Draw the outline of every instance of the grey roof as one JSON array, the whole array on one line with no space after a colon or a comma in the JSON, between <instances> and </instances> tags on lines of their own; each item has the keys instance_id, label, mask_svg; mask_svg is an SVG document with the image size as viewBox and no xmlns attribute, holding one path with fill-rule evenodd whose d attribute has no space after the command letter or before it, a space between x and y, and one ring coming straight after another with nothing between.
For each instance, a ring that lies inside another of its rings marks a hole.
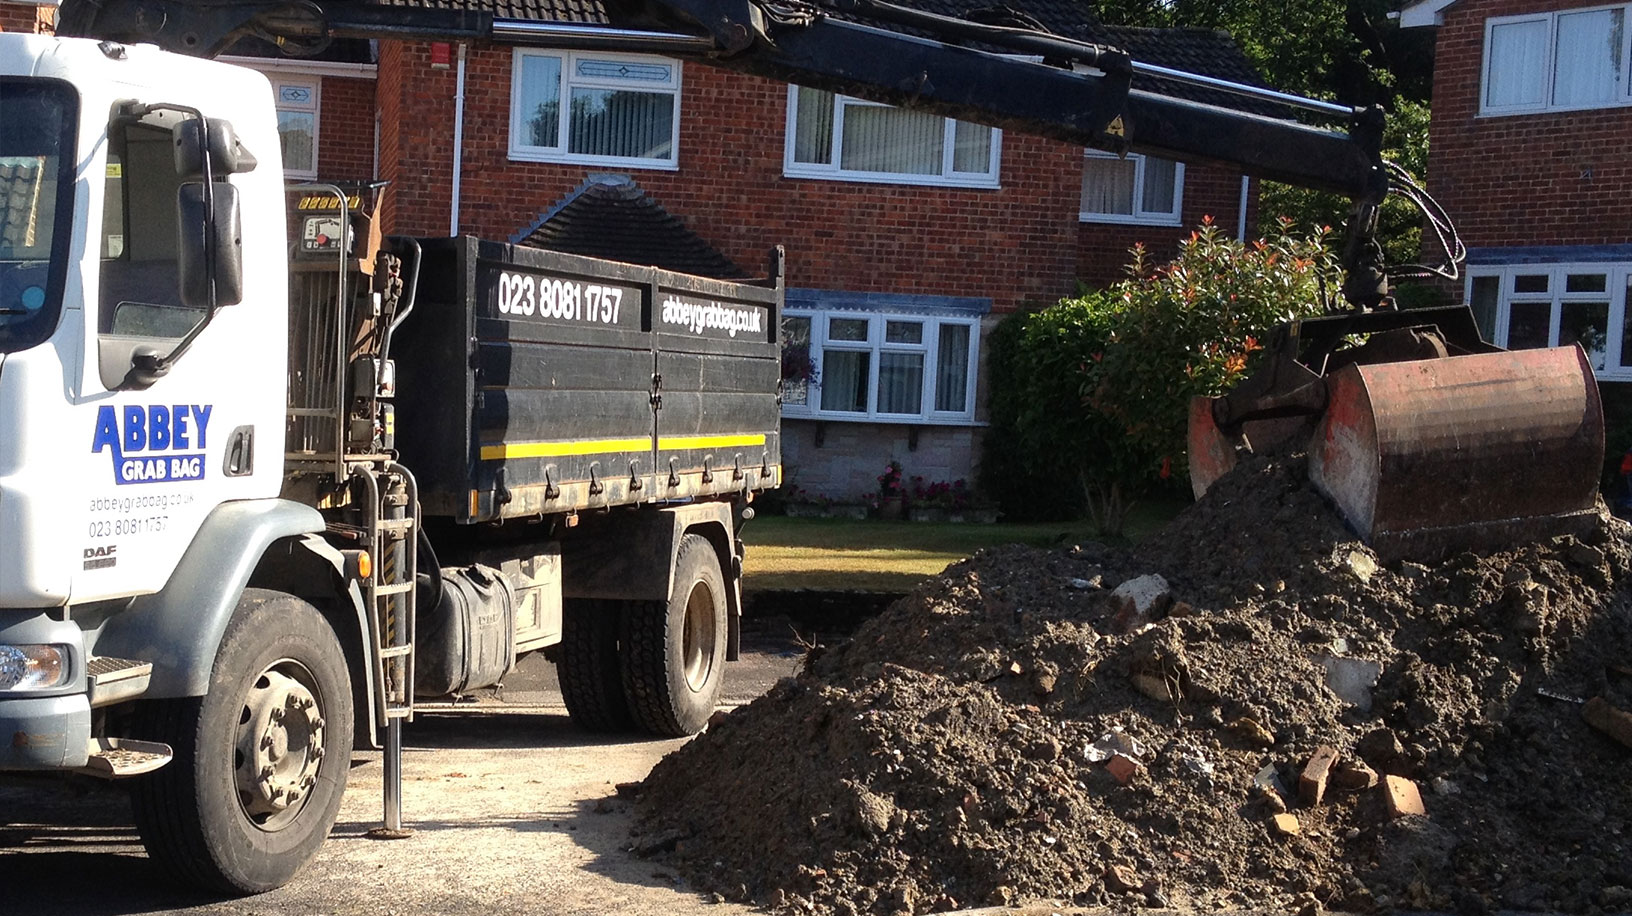
<instances>
[{"instance_id":1,"label":"grey roof","mask_svg":"<svg viewBox=\"0 0 1632 916\"><path fill-rule=\"evenodd\" d=\"M498 19L530 20L599 25L608 24L609 20L603 3L598 0L374 0L378 5L491 12Z\"/></svg>"},{"instance_id":2,"label":"grey roof","mask_svg":"<svg viewBox=\"0 0 1632 916\"><path fill-rule=\"evenodd\" d=\"M742 279L748 275L723 254L703 240L649 196L627 175L604 174L594 175L544 214L531 226L512 236L512 243L627 263L652 266L684 273L726 279Z\"/></svg>"}]
</instances>

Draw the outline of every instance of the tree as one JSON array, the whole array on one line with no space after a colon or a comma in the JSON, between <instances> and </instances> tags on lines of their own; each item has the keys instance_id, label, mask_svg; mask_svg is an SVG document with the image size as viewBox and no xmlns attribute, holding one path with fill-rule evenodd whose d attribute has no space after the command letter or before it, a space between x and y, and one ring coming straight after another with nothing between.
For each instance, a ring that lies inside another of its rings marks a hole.
<instances>
[{"instance_id":1,"label":"tree","mask_svg":"<svg viewBox=\"0 0 1632 916\"><path fill-rule=\"evenodd\" d=\"M1397 97L1427 103L1432 87L1433 37L1425 30L1403 30L1387 15L1396 8L1396 0L1284 0L1275 4L1256 0L1106 0L1098 6L1102 22L1143 26L1182 26L1220 29L1230 33L1271 87L1357 105L1380 104L1390 107Z\"/></svg>"},{"instance_id":2,"label":"tree","mask_svg":"<svg viewBox=\"0 0 1632 916\"><path fill-rule=\"evenodd\" d=\"M1216 28L1229 32L1272 88L1359 106L1380 104L1388 113L1383 156L1405 167L1422 184L1426 178L1428 106L1432 83L1433 39L1430 30L1403 30L1387 16L1396 6L1395 0L1291 0L1270 4L1255 0L1109 0L1101 5L1101 19L1125 24ZM1340 226L1349 218L1350 202L1339 195L1265 181L1258 208L1260 233L1272 234L1283 217L1300 226ZM1422 214L1406 199L1393 195L1383 203L1377 232L1388 264L1414 264L1421 259ZM1438 298L1436 287L1399 290L1399 298L1406 302Z\"/></svg>"}]
</instances>

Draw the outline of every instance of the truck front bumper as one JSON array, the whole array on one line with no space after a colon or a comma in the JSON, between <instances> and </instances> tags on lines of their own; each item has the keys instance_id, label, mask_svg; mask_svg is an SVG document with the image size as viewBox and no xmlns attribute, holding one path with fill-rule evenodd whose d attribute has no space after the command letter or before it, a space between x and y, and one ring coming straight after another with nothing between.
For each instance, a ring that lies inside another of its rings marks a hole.
<instances>
[{"instance_id":1,"label":"truck front bumper","mask_svg":"<svg viewBox=\"0 0 1632 916\"><path fill-rule=\"evenodd\" d=\"M58 619L50 610L0 610L0 645L50 644L67 647L70 669L66 681L48 690L0 691L0 770L30 770L75 768L87 765L91 733L91 705L87 691L83 634L73 622Z\"/></svg>"},{"instance_id":2,"label":"truck front bumper","mask_svg":"<svg viewBox=\"0 0 1632 916\"><path fill-rule=\"evenodd\" d=\"M76 695L0 699L0 770L31 770L76 768L86 766L91 732L91 712L88 697L81 693Z\"/></svg>"}]
</instances>

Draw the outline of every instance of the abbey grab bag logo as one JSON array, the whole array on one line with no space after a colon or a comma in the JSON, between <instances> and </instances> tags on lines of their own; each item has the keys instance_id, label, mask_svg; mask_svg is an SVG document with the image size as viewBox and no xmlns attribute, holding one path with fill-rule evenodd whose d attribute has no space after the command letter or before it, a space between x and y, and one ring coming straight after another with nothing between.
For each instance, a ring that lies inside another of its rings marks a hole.
<instances>
[{"instance_id":1,"label":"abbey grab bag logo","mask_svg":"<svg viewBox=\"0 0 1632 916\"><path fill-rule=\"evenodd\" d=\"M214 405L103 406L99 407L92 453L111 452L114 480L119 485L145 483L199 480L205 477L205 454L207 429Z\"/></svg>"}]
</instances>

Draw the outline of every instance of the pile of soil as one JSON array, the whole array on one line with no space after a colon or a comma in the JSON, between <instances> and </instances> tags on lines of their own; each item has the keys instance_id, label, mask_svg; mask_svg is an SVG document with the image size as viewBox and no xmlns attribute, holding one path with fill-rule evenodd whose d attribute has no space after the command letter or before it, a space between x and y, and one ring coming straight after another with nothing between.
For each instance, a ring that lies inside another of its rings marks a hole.
<instances>
[{"instance_id":1,"label":"pile of soil","mask_svg":"<svg viewBox=\"0 0 1632 916\"><path fill-rule=\"evenodd\" d=\"M1083 905L1375 909L1625 911L1632 908L1632 750L1583 721L1583 698L1632 710L1632 530L1605 515L1595 531L1429 565L1379 562L1309 485L1297 459L1248 462L1160 533L1136 548L995 549L953 566L831 649L812 650L804 673L728 716L658 765L640 789L635 850L666 860L700 889L794 913L920 913L1039 899ZM1323 746L1338 753L1318 805L1299 778ZM1155 598L1142 616L1114 592L1122 584ZM1413 787L1424 813L1410 813Z\"/></svg>"}]
</instances>

